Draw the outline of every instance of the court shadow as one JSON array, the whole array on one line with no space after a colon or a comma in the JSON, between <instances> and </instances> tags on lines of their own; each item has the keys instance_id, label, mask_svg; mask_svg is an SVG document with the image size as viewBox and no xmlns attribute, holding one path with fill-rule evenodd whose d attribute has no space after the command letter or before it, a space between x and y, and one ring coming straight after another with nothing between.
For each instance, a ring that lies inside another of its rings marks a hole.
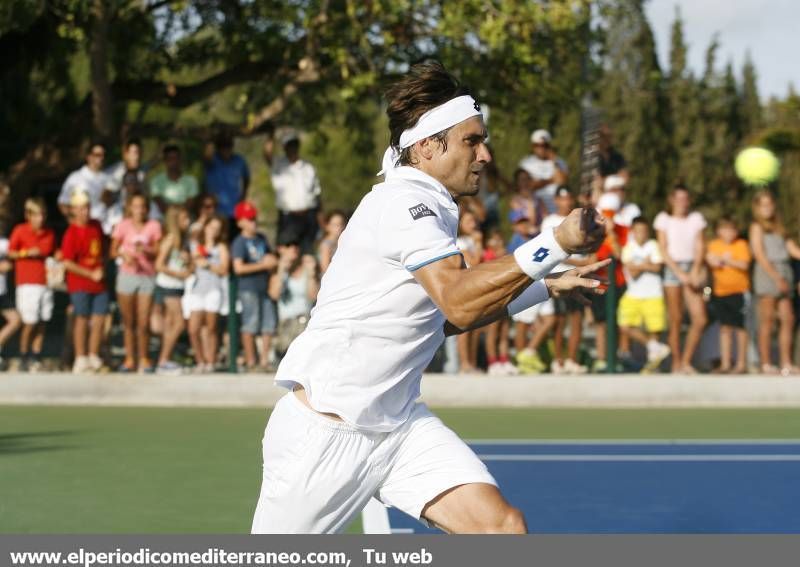
<instances>
[{"instance_id":1,"label":"court shadow","mask_svg":"<svg viewBox=\"0 0 800 567\"><path fill-rule=\"evenodd\" d=\"M0 456L9 455L62 450L75 448L77 446L67 442L70 436L74 435L76 431L62 431L21 432L5 434L0 433Z\"/></svg>"}]
</instances>

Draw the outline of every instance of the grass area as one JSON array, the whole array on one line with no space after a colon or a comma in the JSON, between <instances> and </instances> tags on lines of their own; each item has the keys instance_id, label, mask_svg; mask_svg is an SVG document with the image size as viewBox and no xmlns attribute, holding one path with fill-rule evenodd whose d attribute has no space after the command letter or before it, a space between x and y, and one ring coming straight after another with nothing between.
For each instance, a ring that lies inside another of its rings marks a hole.
<instances>
[{"instance_id":1,"label":"grass area","mask_svg":"<svg viewBox=\"0 0 800 567\"><path fill-rule=\"evenodd\" d=\"M269 412L260 410L159 408L36 407L0 406L0 533L136 533L247 532L260 485L260 440ZM619 439L675 438L800 438L800 410L657 410L539 409L450 409L436 412L464 438Z\"/></svg>"}]
</instances>

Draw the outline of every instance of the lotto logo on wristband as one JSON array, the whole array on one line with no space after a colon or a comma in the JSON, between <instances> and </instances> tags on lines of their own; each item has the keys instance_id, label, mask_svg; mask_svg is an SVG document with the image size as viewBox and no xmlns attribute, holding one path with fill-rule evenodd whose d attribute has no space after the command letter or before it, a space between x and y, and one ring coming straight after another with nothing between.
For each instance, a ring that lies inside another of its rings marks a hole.
<instances>
[{"instance_id":1,"label":"lotto logo on wristband","mask_svg":"<svg viewBox=\"0 0 800 567\"><path fill-rule=\"evenodd\" d=\"M532 259L533 261L539 263L543 262L550 254L549 249L541 247L533 254Z\"/></svg>"}]
</instances>

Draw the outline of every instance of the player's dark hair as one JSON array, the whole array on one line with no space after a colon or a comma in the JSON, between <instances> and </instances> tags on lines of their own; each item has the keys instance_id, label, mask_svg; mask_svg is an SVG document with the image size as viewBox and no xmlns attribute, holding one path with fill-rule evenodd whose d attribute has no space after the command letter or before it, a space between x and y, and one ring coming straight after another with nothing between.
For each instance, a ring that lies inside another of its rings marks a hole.
<instances>
[{"instance_id":1,"label":"player's dark hair","mask_svg":"<svg viewBox=\"0 0 800 567\"><path fill-rule=\"evenodd\" d=\"M414 126L424 113L456 97L469 94L469 90L444 68L439 61L429 60L413 65L402 79L388 88L385 93L390 133L390 145L400 152L399 165L412 165L411 148L399 149L401 132ZM447 150L446 137L449 129L432 136L442 147L445 152Z\"/></svg>"}]
</instances>

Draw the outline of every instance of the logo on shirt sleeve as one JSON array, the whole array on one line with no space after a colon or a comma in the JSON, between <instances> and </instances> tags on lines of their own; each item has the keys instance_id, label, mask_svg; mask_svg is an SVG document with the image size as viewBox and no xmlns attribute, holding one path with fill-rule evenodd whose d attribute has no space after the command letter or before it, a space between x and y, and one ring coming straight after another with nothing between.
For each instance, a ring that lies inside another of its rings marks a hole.
<instances>
[{"instance_id":1,"label":"logo on shirt sleeve","mask_svg":"<svg viewBox=\"0 0 800 567\"><path fill-rule=\"evenodd\" d=\"M532 260L535 262L540 263L544 261L548 257L550 252L548 248L540 247L533 255Z\"/></svg>"},{"instance_id":2,"label":"logo on shirt sleeve","mask_svg":"<svg viewBox=\"0 0 800 567\"><path fill-rule=\"evenodd\" d=\"M431 216L436 217L437 215L424 204L421 203L408 209L414 221L421 218Z\"/></svg>"}]
</instances>

